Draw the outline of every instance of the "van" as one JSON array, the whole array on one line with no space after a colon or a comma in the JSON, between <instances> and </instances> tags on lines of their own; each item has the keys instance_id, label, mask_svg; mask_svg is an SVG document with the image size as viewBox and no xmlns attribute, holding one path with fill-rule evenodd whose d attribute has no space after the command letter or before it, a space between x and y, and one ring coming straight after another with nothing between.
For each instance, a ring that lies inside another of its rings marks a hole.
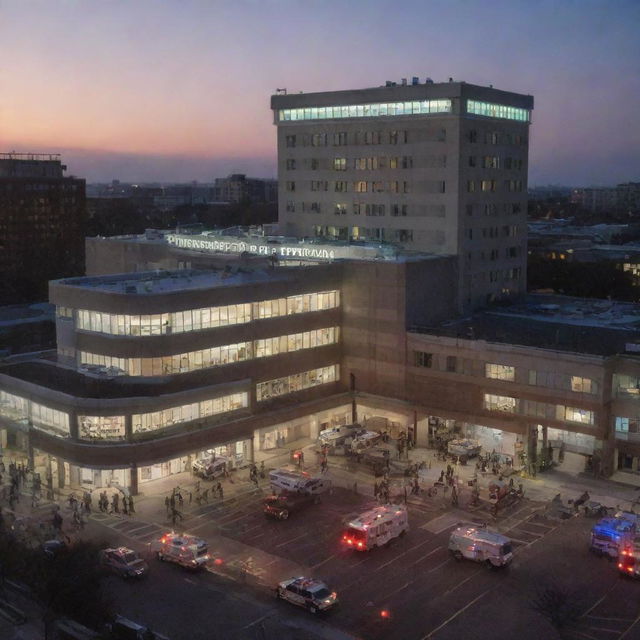
<instances>
[{"instance_id":1,"label":"van","mask_svg":"<svg viewBox=\"0 0 640 640\"><path fill-rule=\"evenodd\" d=\"M407 511L405 505L382 505L367 511L348 521L347 526L342 536L342 543L347 547L359 551L365 551L388 544L394 538L405 535L409 529Z\"/></svg>"},{"instance_id":2,"label":"van","mask_svg":"<svg viewBox=\"0 0 640 640\"><path fill-rule=\"evenodd\" d=\"M284 469L277 469L269 472L269 478L271 486L274 490L279 489L284 491L311 494L318 494L323 493L331 488L331 480L323 476L314 476L302 471L292 471Z\"/></svg>"},{"instance_id":3,"label":"van","mask_svg":"<svg viewBox=\"0 0 640 640\"><path fill-rule=\"evenodd\" d=\"M318 444L322 446L337 447L342 446L347 438L353 437L354 433L362 429L361 425L357 423L347 425L343 425L334 427L320 431L318 438Z\"/></svg>"},{"instance_id":4,"label":"van","mask_svg":"<svg viewBox=\"0 0 640 640\"><path fill-rule=\"evenodd\" d=\"M107 626L111 638L115 640L169 640L166 636L153 631L147 627L132 621L119 615L117 615L113 622Z\"/></svg>"},{"instance_id":5,"label":"van","mask_svg":"<svg viewBox=\"0 0 640 640\"><path fill-rule=\"evenodd\" d=\"M513 559L512 545L510 539L498 533L487 530L484 526L472 525L460 525L451 534L448 547L450 552L456 560L468 559L477 562L485 562L490 568L501 567L508 565Z\"/></svg>"},{"instance_id":6,"label":"van","mask_svg":"<svg viewBox=\"0 0 640 640\"><path fill-rule=\"evenodd\" d=\"M621 549L636 533L636 522L627 519L625 514L620 514L626 517L608 517L600 519L592 528L590 539L590 550L596 554L609 556L611 558L617 558Z\"/></svg>"},{"instance_id":7,"label":"van","mask_svg":"<svg viewBox=\"0 0 640 640\"><path fill-rule=\"evenodd\" d=\"M155 552L156 556L159 560L173 562L187 568L196 569L203 568L210 558L207 543L203 540L187 534L177 534L173 531L163 535L160 539L153 541L150 546L151 551Z\"/></svg>"},{"instance_id":8,"label":"van","mask_svg":"<svg viewBox=\"0 0 640 640\"><path fill-rule=\"evenodd\" d=\"M229 466L229 459L224 456L217 456L219 457L212 458L208 457L195 460L192 464L192 471L195 475L204 479L213 479L224 476Z\"/></svg>"},{"instance_id":9,"label":"van","mask_svg":"<svg viewBox=\"0 0 640 640\"><path fill-rule=\"evenodd\" d=\"M377 445L382 440L382 436L380 433L372 431L364 431L356 434L354 436L350 443L350 448L353 453L358 454Z\"/></svg>"}]
</instances>

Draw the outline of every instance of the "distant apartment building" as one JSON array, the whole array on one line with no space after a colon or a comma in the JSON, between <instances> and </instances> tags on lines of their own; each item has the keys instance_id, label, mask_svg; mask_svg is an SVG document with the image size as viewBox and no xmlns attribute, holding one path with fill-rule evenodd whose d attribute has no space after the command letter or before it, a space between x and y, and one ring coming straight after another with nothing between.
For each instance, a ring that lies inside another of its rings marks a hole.
<instances>
[{"instance_id":1,"label":"distant apartment building","mask_svg":"<svg viewBox=\"0 0 640 640\"><path fill-rule=\"evenodd\" d=\"M526 233L528 137L533 97L460 82L435 83L414 78L411 84L386 82L386 86L357 90L271 96L271 105L278 134L279 221L285 235L392 242L410 250L458 256L460 310L474 309L494 300L520 295L526 291Z\"/></svg>"},{"instance_id":2,"label":"distant apartment building","mask_svg":"<svg viewBox=\"0 0 640 640\"><path fill-rule=\"evenodd\" d=\"M597 212L624 209L628 211L635 212L640 211L640 182L630 182L628 183L621 183L614 187L599 187L577 188L572 190L571 197L571 201L592 212Z\"/></svg>"},{"instance_id":3,"label":"distant apartment building","mask_svg":"<svg viewBox=\"0 0 640 640\"><path fill-rule=\"evenodd\" d=\"M48 280L68 276L79 275L84 272L85 180L64 176L65 166L58 155L38 154L0 153L0 305L47 299Z\"/></svg>"},{"instance_id":4,"label":"distant apartment building","mask_svg":"<svg viewBox=\"0 0 640 640\"><path fill-rule=\"evenodd\" d=\"M225 178L216 178L214 190L216 201L223 202L238 203L244 201L250 201L254 203L269 203L277 201L278 192L276 180L268 179L252 178L248 177L244 174L232 174Z\"/></svg>"}]
</instances>

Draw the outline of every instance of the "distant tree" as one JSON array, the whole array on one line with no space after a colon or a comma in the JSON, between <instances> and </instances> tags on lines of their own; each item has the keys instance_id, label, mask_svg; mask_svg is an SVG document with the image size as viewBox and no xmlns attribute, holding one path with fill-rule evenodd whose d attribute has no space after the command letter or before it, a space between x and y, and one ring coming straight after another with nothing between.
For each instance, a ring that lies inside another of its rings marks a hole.
<instances>
[{"instance_id":1,"label":"distant tree","mask_svg":"<svg viewBox=\"0 0 640 640\"><path fill-rule=\"evenodd\" d=\"M578 623L583 607L579 593L562 585L556 584L552 584L539 589L532 602L532 608L550 621L553 626L561 632Z\"/></svg>"}]
</instances>

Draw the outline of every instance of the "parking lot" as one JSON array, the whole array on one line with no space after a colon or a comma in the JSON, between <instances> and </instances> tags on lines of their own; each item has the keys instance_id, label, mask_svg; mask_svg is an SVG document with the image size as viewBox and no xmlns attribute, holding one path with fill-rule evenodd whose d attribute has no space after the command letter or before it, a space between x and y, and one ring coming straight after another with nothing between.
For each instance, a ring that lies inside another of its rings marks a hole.
<instances>
[{"instance_id":1,"label":"parking lot","mask_svg":"<svg viewBox=\"0 0 640 640\"><path fill-rule=\"evenodd\" d=\"M202 505L185 505L183 529L209 540L212 556L211 571L263 593L296 570L320 578L339 593L340 605L321 617L327 624L364 639L485 638L489 632L497 639L517 634L518 639L559 637L556 631L534 607L546 588L553 587L575 605L581 615L572 632L577 639L640 638L640 584L619 577L614 565L588 552L589 531L594 521L580 516L562 521L546 516L546 504L525 499L502 513L494 523L487 503L469 512L463 505L455 510L443 496L409 500L410 533L386 547L363 553L345 549L339 541L345 519L374 505L372 498L344 488L336 488L331 495L325 494L321 503L291 515L286 521L267 520L262 512L263 491L255 491L247 484L231 498ZM507 570L491 570L468 561L456 562L447 551L448 536L458 521L488 522L513 540L515 560ZM161 512L155 521L123 520L115 516L96 515L100 522L122 536L144 545L168 527ZM273 601L273 612L287 616L292 605Z\"/></svg>"}]
</instances>

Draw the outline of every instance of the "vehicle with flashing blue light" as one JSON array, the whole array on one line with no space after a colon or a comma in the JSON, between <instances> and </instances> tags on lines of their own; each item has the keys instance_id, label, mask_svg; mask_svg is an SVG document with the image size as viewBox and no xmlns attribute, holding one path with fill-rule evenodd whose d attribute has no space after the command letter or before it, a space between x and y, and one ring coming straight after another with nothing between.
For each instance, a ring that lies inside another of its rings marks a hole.
<instances>
[{"instance_id":1,"label":"vehicle with flashing blue light","mask_svg":"<svg viewBox=\"0 0 640 640\"><path fill-rule=\"evenodd\" d=\"M620 517L611 517L603 518L597 522L591 530L590 545L590 550L599 555L605 555L611 558L618 558L621 549L633 539L636 533L636 524L635 520L628 519L623 515Z\"/></svg>"}]
</instances>

